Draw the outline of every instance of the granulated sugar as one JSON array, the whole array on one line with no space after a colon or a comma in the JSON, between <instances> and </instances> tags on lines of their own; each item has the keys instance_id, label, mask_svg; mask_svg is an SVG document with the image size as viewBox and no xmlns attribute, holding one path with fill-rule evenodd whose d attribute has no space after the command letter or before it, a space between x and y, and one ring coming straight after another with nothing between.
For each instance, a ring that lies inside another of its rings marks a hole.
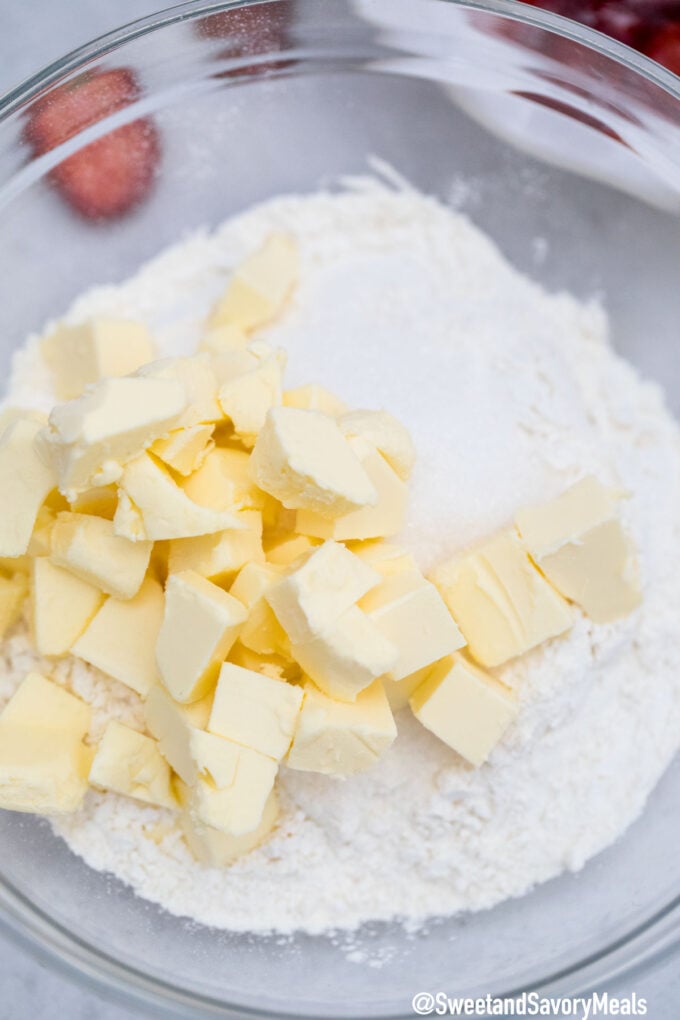
<instances>
[{"instance_id":1,"label":"granulated sugar","mask_svg":"<svg viewBox=\"0 0 680 1020\"><path fill-rule=\"evenodd\" d=\"M212 236L197 234L151 262L126 284L91 291L76 302L67 316L73 321L97 313L140 317L154 329L163 355L192 351L207 309L224 286L229 270L273 229L284 228L298 237L302 258L301 284L286 317L266 335L289 350L289 385L320 381L355 406L386 406L412 430L419 455L406 540L424 568L508 524L519 504L552 497L587 472L630 492L624 515L639 548L645 601L638 613L616 625L596 626L579 615L573 631L498 671L521 698L521 714L487 765L475 771L403 712L398 719L400 737L378 767L345 781L281 769L282 823L270 842L226 870L208 869L194 862L168 813L111 795L89 794L82 812L54 822L54 827L91 866L116 874L141 896L209 925L240 930L320 931L398 915L412 923L436 914L487 907L583 862L618 837L643 808L647 796L674 753L680 731L680 647L676 618L680 595L680 440L657 388L641 381L609 348L604 313L563 295L549 295L517 273L465 218L416 193L365 182L346 194L277 199L228 223ZM110 715L140 726L140 704L135 695L81 664L66 660L57 666L57 678L96 705L95 728ZM49 407L53 401L34 339L16 358L10 402ZM0 691L7 697L34 658L21 627L3 649Z\"/></svg>"}]
</instances>

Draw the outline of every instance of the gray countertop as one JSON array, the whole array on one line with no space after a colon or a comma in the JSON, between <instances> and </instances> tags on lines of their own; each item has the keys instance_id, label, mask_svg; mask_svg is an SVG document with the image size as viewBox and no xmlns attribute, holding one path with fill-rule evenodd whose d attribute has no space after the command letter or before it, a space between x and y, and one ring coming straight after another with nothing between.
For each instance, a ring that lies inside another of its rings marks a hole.
<instances>
[{"instance_id":1,"label":"gray countertop","mask_svg":"<svg viewBox=\"0 0 680 1020\"><path fill-rule=\"evenodd\" d=\"M98 0L34 0L20 4L13 0L0 0L0 93L63 53L129 20L149 14L162 5L162 0L117 0L115 4L106 4ZM118 1020L136 1015L129 1007L111 1002L89 990L84 990L0 935L0 1020ZM648 1000L648 1016L654 1020L676 1020L680 1013L680 963L677 956L661 962L645 972L631 976L608 990L621 997L635 992Z\"/></svg>"}]
</instances>

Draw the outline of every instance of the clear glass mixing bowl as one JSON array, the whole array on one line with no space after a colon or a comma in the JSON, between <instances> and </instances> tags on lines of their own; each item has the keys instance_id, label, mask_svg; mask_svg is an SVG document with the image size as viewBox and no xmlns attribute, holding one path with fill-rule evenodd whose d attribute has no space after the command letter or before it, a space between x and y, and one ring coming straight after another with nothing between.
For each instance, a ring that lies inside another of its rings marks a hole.
<instances>
[{"instance_id":1,"label":"clear glass mixing bowl","mask_svg":"<svg viewBox=\"0 0 680 1020\"><path fill-rule=\"evenodd\" d=\"M680 315L680 80L624 47L574 24L510 2L461 3L430 0L271 0L239 20L235 39L231 11L244 5L189 3L122 29L53 64L0 102L0 214L2 367L22 338L91 284L121 280L162 246L199 225L210 225L276 192L309 190L366 169L368 156L381 157L422 189L466 207L516 264L549 287L603 297L612 316L615 342L645 373L663 383L676 410L680 410L680 360L676 351ZM489 912L440 921L410 938L396 925L371 926L358 937L366 953L383 962L379 969L353 963L332 938L252 938L200 928L141 901L116 881L87 869L38 819L0 814L0 912L3 926L84 979L169 1011L198 1016L394 1017L411 1015L410 999L421 987L471 995L537 989L546 994L578 994L672 949L680 939L679 768L675 764L655 791L644 815L618 843L587 866ZM132 214L108 225L88 223L71 213L45 179L47 172L70 152L140 113L153 115L162 138L162 161L153 194ZM137 103L36 160L30 158L21 132L32 101L85 69L123 65L136 69L145 91Z\"/></svg>"}]
</instances>

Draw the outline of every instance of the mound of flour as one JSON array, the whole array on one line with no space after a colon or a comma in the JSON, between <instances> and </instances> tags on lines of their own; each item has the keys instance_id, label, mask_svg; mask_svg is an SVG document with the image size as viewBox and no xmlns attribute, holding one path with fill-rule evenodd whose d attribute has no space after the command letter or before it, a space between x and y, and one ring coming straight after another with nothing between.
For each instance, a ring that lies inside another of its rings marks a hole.
<instances>
[{"instance_id":1,"label":"mound of flour","mask_svg":"<svg viewBox=\"0 0 680 1020\"><path fill-rule=\"evenodd\" d=\"M403 712L399 718L399 739L377 768L345 781L281 770L283 820L273 840L227 870L208 869L193 861L169 814L113 795L90 793L80 813L54 821L54 828L87 863L129 882L139 895L206 924L238 930L321 931L399 915L414 922L432 915L487 907L583 862L618 837L642 809L647 796L674 753L680 731L680 641L676 622L680 594L680 437L658 391L611 351L603 312L562 295L550 295L514 271L485 237L463 217L410 190L398 192L367 182L343 194L277 199L225 224L213 235L197 234L157 257L124 285L94 289L75 302L67 318L101 314L140 317L153 328L163 355L193 351L204 315L235 264L273 229L286 229L298 237L302 260L301 284L286 318L265 334L289 350L289 384L323 382L354 406L388 407L409 426L419 453L406 540L424 568L508 524L518 504L552 497L587 471L630 492L624 513L639 549L645 599L637 614L613 626L596 626L579 616L573 631L498 671L522 699L519 719L484 767L474 771ZM141 705L132 692L68 658L56 667L57 678L95 705L94 736L111 716L141 727ZM8 401L48 408L53 401L34 338L16 357ZM36 659L21 626L0 652L0 694L5 698Z\"/></svg>"}]
</instances>

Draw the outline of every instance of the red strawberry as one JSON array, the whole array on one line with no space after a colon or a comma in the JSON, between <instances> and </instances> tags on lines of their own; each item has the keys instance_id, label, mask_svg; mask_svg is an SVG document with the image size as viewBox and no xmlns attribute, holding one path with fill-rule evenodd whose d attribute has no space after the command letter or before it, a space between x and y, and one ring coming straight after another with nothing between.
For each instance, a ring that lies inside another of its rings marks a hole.
<instances>
[{"instance_id":1,"label":"red strawberry","mask_svg":"<svg viewBox=\"0 0 680 1020\"><path fill-rule=\"evenodd\" d=\"M669 23L655 32L645 47L645 52L648 56L657 61L675 74L680 76L680 22Z\"/></svg>"},{"instance_id":2,"label":"red strawberry","mask_svg":"<svg viewBox=\"0 0 680 1020\"><path fill-rule=\"evenodd\" d=\"M153 122L149 118L138 120L116 129L67 158L50 172L50 179L73 208L89 219L105 219L123 214L144 198L153 181L160 154L158 136ZM134 102L142 93L133 72L125 67L112 70L85 74L63 86L33 105L23 133L35 156L44 154L95 123Z\"/></svg>"},{"instance_id":3,"label":"red strawberry","mask_svg":"<svg viewBox=\"0 0 680 1020\"><path fill-rule=\"evenodd\" d=\"M291 18L291 4L285 0L272 7L258 4L243 8L231 9L206 16L196 22L194 30L199 37L224 40L226 45L215 55L219 60L247 57L256 57L262 54L280 52L285 45L288 26ZM245 75L261 75L290 65L290 61L280 59L247 65L221 73L220 77L230 78Z\"/></svg>"}]
</instances>

